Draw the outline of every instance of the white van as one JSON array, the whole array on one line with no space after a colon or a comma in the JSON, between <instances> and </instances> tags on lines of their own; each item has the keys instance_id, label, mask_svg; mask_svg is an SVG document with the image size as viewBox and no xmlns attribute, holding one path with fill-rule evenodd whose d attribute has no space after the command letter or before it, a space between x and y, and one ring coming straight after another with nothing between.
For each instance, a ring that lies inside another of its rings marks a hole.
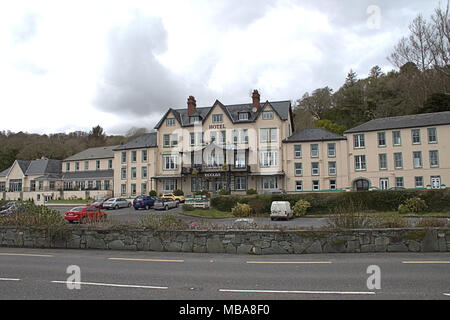
<instances>
[{"instance_id":1,"label":"white van","mask_svg":"<svg viewBox=\"0 0 450 320\"><path fill-rule=\"evenodd\" d=\"M292 218L293 218L293 210L292 210L289 202L287 201L273 201L271 205L271 212L270 216L272 221L276 219L280 219L280 218L288 220Z\"/></svg>"}]
</instances>

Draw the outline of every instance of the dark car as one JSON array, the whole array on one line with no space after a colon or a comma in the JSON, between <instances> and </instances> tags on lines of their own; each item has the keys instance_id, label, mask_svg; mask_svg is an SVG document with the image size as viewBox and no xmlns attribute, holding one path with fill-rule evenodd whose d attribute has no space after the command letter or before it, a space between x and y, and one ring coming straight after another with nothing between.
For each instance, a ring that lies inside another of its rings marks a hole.
<instances>
[{"instance_id":1,"label":"dark car","mask_svg":"<svg viewBox=\"0 0 450 320\"><path fill-rule=\"evenodd\" d=\"M141 209L145 209L148 210L152 207L153 207L155 200L157 200L159 199L155 196L151 196L144 195L136 197L133 201L133 206L135 210Z\"/></svg>"},{"instance_id":2,"label":"dark car","mask_svg":"<svg viewBox=\"0 0 450 320\"><path fill-rule=\"evenodd\" d=\"M4 206L1 207L0 211L0 215L9 214L15 213L20 208L21 204L22 203L15 201L14 201L6 203Z\"/></svg>"}]
</instances>

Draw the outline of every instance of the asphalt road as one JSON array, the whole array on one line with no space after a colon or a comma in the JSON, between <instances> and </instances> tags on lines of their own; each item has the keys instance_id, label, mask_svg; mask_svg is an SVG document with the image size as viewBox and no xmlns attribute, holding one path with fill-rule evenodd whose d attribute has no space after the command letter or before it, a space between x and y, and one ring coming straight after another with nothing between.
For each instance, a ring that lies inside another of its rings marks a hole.
<instances>
[{"instance_id":1,"label":"asphalt road","mask_svg":"<svg viewBox=\"0 0 450 320\"><path fill-rule=\"evenodd\" d=\"M175 300L261 300L346 299L369 300L378 299L407 300L450 299L450 254L445 253L359 254L342 254L263 256L211 254L137 252L82 250L51 250L0 248L0 299L40 299L62 300L75 299ZM373 275L367 272L368 267L373 265L379 266L380 289L367 287L368 278ZM69 278L75 274L66 268L78 265L80 278ZM73 280L81 289L69 289L67 284L74 285Z\"/></svg>"}]
</instances>

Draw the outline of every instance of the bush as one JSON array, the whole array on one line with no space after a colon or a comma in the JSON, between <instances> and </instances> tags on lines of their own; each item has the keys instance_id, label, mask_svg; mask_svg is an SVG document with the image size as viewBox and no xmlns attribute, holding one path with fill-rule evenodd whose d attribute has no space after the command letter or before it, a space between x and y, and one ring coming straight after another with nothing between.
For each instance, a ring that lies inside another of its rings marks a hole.
<instances>
[{"instance_id":1,"label":"bush","mask_svg":"<svg viewBox=\"0 0 450 320\"><path fill-rule=\"evenodd\" d=\"M311 207L311 205L308 201L304 200L301 200L297 201L293 208L294 214L294 215L298 217L306 215L307 210Z\"/></svg>"},{"instance_id":2,"label":"bush","mask_svg":"<svg viewBox=\"0 0 450 320\"><path fill-rule=\"evenodd\" d=\"M56 210L49 209L48 207L42 206L37 206L29 202L25 202L27 203L22 203L20 207L16 213L4 215L0 216L0 225L19 226L61 226L66 225L66 222L60 213Z\"/></svg>"},{"instance_id":3,"label":"bush","mask_svg":"<svg viewBox=\"0 0 450 320\"><path fill-rule=\"evenodd\" d=\"M251 209L249 205L247 204L245 204L237 203L235 207L233 209L232 207L232 212L235 217L249 217L251 214Z\"/></svg>"},{"instance_id":4,"label":"bush","mask_svg":"<svg viewBox=\"0 0 450 320\"><path fill-rule=\"evenodd\" d=\"M178 190L174 190L173 193L175 196L184 196L184 192L182 190L176 189Z\"/></svg>"},{"instance_id":5,"label":"bush","mask_svg":"<svg viewBox=\"0 0 450 320\"><path fill-rule=\"evenodd\" d=\"M402 214L411 213L421 213L427 210L428 207L425 201L417 197L412 198L408 199L402 204L398 206L398 212Z\"/></svg>"},{"instance_id":6,"label":"bush","mask_svg":"<svg viewBox=\"0 0 450 320\"><path fill-rule=\"evenodd\" d=\"M157 192L155 190L151 190L149 193L150 196L157 196Z\"/></svg>"},{"instance_id":7,"label":"bush","mask_svg":"<svg viewBox=\"0 0 450 320\"><path fill-rule=\"evenodd\" d=\"M270 208L267 208L263 202L256 198L249 200L248 205L251 207L253 214L257 215L261 215L265 213L269 213L270 212Z\"/></svg>"},{"instance_id":8,"label":"bush","mask_svg":"<svg viewBox=\"0 0 450 320\"><path fill-rule=\"evenodd\" d=\"M139 225L145 228L154 230L169 231L184 230L188 229L188 225L179 218L171 214L157 215L148 215L143 218L139 221Z\"/></svg>"},{"instance_id":9,"label":"bush","mask_svg":"<svg viewBox=\"0 0 450 320\"><path fill-rule=\"evenodd\" d=\"M257 191L254 189L248 189L246 192L247 195L253 195L257 194Z\"/></svg>"},{"instance_id":10,"label":"bush","mask_svg":"<svg viewBox=\"0 0 450 320\"><path fill-rule=\"evenodd\" d=\"M185 211L194 211L195 209L195 207L193 205L185 204L182 206L182 210Z\"/></svg>"},{"instance_id":11,"label":"bush","mask_svg":"<svg viewBox=\"0 0 450 320\"><path fill-rule=\"evenodd\" d=\"M226 195L230 195L230 191L223 189L222 188L219 192L219 195L223 196Z\"/></svg>"}]
</instances>

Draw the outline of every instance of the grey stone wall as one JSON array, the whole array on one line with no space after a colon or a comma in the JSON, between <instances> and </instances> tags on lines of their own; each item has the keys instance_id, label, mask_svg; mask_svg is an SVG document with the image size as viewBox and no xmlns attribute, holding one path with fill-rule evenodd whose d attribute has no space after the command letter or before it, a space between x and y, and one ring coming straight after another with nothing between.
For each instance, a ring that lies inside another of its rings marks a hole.
<instances>
[{"instance_id":1,"label":"grey stone wall","mask_svg":"<svg viewBox=\"0 0 450 320\"><path fill-rule=\"evenodd\" d=\"M391 229L369 230L335 231L156 231L140 229L134 230L98 230L78 228L46 229L7 227L0 227L0 246L7 247L96 249L172 252L251 254L259 255L274 254L342 253L379 252L450 252L450 228L416 229Z\"/></svg>"}]
</instances>

